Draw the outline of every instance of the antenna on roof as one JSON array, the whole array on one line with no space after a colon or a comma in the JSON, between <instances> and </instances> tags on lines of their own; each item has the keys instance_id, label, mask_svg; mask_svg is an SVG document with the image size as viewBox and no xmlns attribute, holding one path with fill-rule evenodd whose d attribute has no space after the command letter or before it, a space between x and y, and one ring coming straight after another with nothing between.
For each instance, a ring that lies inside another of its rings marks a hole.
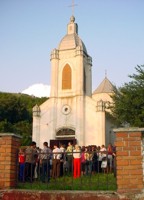
<instances>
[{"instance_id":1,"label":"antenna on roof","mask_svg":"<svg viewBox=\"0 0 144 200\"><path fill-rule=\"evenodd\" d=\"M74 7L78 5L74 3L74 0L72 0L72 3L69 7L73 8L72 9L72 14L74 17Z\"/></svg>"}]
</instances>

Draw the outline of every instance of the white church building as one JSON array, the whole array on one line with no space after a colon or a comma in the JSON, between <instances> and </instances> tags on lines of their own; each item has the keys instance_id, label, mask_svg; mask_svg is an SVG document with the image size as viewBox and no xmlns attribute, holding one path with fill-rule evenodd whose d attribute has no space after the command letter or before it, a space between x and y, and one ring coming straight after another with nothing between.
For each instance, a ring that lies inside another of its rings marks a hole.
<instances>
[{"instance_id":1,"label":"white church building","mask_svg":"<svg viewBox=\"0 0 144 200\"><path fill-rule=\"evenodd\" d=\"M109 111L108 107L110 103L112 103L111 95L113 94L113 86L106 76L96 90L92 93L92 59L89 55L85 46L78 34L78 26L75 22L75 17L72 16L67 26L67 32L60 42L57 48L52 51L50 56L51 66L51 90L49 99L39 106L37 104L33 109L33 128L32 139L36 142L39 147L43 147L43 142L47 141L51 147L54 143L61 144L59 143L67 144L70 140L73 144L78 143L80 146L95 145L101 146L103 144L113 143L114 140L113 125L107 114Z\"/></svg>"}]
</instances>

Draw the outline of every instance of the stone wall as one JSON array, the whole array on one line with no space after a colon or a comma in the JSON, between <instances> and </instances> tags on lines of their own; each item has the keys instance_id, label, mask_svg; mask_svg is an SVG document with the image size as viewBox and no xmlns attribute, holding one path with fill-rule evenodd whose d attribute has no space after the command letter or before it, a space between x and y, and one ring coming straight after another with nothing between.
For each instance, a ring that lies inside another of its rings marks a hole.
<instances>
[{"instance_id":1,"label":"stone wall","mask_svg":"<svg viewBox=\"0 0 144 200\"><path fill-rule=\"evenodd\" d=\"M20 145L20 137L19 137L14 134L10 134L6 133L7 134L1 133L0 136L0 189L11 188L15 188L17 183L17 163L18 165L17 157L18 149Z\"/></svg>"},{"instance_id":2,"label":"stone wall","mask_svg":"<svg viewBox=\"0 0 144 200\"><path fill-rule=\"evenodd\" d=\"M143 175L143 182L144 180L144 132L142 135L142 161Z\"/></svg>"},{"instance_id":3,"label":"stone wall","mask_svg":"<svg viewBox=\"0 0 144 200\"><path fill-rule=\"evenodd\" d=\"M45 199L54 200L67 200L76 199L91 200L95 199L100 200L105 200L109 199L114 200L131 200L135 199L144 200L144 180L143 182L144 173L143 175L144 169L144 160L143 156L144 146L143 148L144 141L143 137L144 129L134 129L131 128L127 129L115 129L114 131L116 134L116 147L117 153L116 160L117 166L116 164L117 172L116 174L117 178L117 192L79 191L48 191L16 190L9 190L12 188L16 188L17 184L17 174L18 170L17 166L18 162L17 157L18 149L20 145L20 138L14 134L0 134L0 194L0 199L6 200L17 199L34 199L47 200Z\"/></svg>"},{"instance_id":4,"label":"stone wall","mask_svg":"<svg viewBox=\"0 0 144 200\"><path fill-rule=\"evenodd\" d=\"M3 191L3 193L1 196L0 200L2 199L3 200L29 200L27 199L34 200L131 200L136 199L136 196L134 195L123 195L113 192L105 192L85 191L40 191L24 190L26 191L18 190L11 190L7 191ZM144 196L139 196L138 198L139 200L143 200L144 198Z\"/></svg>"},{"instance_id":5,"label":"stone wall","mask_svg":"<svg viewBox=\"0 0 144 200\"><path fill-rule=\"evenodd\" d=\"M116 158L117 166L117 191L120 192L139 193L143 192L144 185L143 176L143 149L142 144L144 128L143 129L135 128L122 128L120 129L116 129L114 130L116 134L116 146L117 154Z\"/></svg>"}]
</instances>

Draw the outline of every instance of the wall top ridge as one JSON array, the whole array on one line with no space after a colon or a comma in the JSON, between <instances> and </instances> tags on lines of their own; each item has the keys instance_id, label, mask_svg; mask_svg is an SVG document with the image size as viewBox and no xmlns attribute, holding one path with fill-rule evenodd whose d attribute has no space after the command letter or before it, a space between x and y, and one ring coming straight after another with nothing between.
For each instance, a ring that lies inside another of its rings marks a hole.
<instances>
[{"instance_id":1,"label":"wall top ridge","mask_svg":"<svg viewBox=\"0 0 144 200\"><path fill-rule=\"evenodd\" d=\"M13 133L0 133L0 137L4 137L11 136L19 138L23 138L19 135L17 135Z\"/></svg>"},{"instance_id":2,"label":"wall top ridge","mask_svg":"<svg viewBox=\"0 0 144 200\"><path fill-rule=\"evenodd\" d=\"M135 127L124 127L122 128L114 128L113 131L116 132L143 132L144 134L144 126L143 128Z\"/></svg>"}]
</instances>

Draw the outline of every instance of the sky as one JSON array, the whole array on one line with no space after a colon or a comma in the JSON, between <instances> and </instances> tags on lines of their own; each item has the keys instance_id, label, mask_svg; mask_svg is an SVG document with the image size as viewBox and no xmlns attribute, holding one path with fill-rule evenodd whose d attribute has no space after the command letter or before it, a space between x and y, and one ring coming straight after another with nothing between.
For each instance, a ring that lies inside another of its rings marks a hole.
<instances>
[{"instance_id":1,"label":"sky","mask_svg":"<svg viewBox=\"0 0 144 200\"><path fill-rule=\"evenodd\" d=\"M75 16L75 21L78 25L78 33L85 45L88 53L92 58L92 87L94 91L106 76L115 86L120 87L125 83L130 81L129 75L131 75L136 72L135 67L144 64L144 0L74 0L75 5L74 10L71 7L73 0L0 0L0 91L3 92L20 93L34 85L47 87L50 83L51 68L50 67L50 54L53 49L57 48L62 38L66 35L67 25L69 23L71 15Z\"/></svg>"}]
</instances>

